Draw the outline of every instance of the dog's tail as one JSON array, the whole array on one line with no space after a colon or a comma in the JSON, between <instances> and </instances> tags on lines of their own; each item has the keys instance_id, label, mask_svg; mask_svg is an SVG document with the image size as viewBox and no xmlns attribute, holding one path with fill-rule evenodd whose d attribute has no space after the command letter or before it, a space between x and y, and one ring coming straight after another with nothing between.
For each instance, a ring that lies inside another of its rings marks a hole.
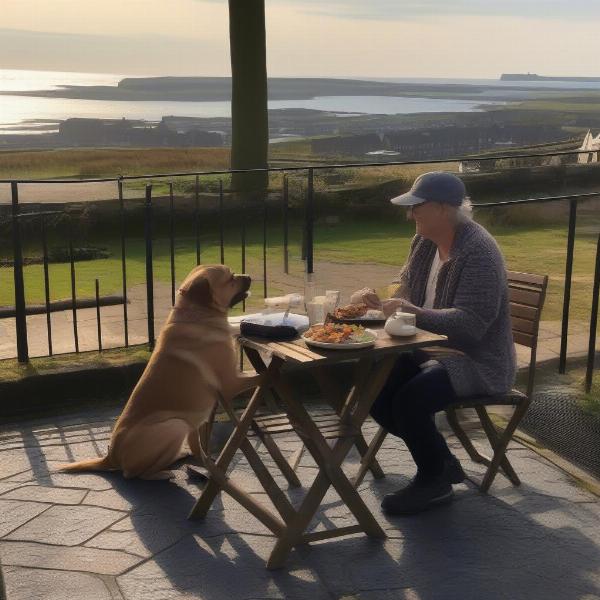
<instances>
[{"instance_id":1,"label":"dog's tail","mask_svg":"<svg viewBox=\"0 0 600 600\"><path fill-rule=\"evenodd\" d=\"M115 466L110 459L108 455L106 457L90 459L62 465L57 468L57 471L64 472L75 472L98 471L108 471L115 470Z\"/></svg>"}]
</instances>

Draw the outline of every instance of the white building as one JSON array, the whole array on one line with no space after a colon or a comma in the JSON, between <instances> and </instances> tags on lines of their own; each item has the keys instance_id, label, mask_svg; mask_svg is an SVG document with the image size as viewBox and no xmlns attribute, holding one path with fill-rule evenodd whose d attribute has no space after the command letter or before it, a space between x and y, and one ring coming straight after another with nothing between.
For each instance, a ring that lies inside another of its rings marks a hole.
<instances>
[{"instance_id":1,"label":"white building","mask_svg":"<svg viewBox=\"0 0 600 600\"><path fill-rule=\"evenodd\" d=\"M583 153L578 155L578 163L590 163L599 162L600 150L600 133L595 138L592 134L590 129L588 131L581 146L578 150L589 151L589 153Z\"/></svg>"}]
</instances>

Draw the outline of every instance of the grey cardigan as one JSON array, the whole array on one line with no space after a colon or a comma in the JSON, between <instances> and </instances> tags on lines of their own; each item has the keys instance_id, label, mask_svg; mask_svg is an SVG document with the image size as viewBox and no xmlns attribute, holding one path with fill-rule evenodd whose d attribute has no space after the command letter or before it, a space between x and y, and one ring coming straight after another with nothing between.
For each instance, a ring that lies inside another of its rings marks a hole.
<instances>
[{"instance_id":1,"label":"grey cardigan","mask_svg":"<svg viewBox=\"0 0 600 600\"><path fill-rule=\"evenodd\" d=\"M516 362L509 309L508 290L504 261L496 242L483 226L471 221L458 225L448 261L442 265L437 283L433 309L421 308L417 316L417 326L448 337L448 348L427 352L446 368L457 396L469 396L477 394L501 394L509 391L514 383ZM429 270L438 247L431 241L417 235L413 239L408 260L396 281L401 284L394 296L405 298L418 307L423 307Z\"/></svg>"}]
</instances>

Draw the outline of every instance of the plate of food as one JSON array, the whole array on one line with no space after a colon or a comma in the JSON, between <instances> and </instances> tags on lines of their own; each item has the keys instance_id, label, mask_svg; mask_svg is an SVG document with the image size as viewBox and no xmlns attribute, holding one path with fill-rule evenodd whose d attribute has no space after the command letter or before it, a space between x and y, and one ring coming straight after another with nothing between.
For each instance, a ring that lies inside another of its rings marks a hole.
<instances>
[{"instance_id":1,"label":"plate of food","mask_svg":"<svg viewBox=\"0 0 600 600\"><path fill-rule=\"evenodd\" d=\"M317 347L331 349L352 349L365 348L373 345L377 339L377 332L359 325L340 323L315 324L307 330L302 337L306 344Z\"/></svg>"},{"instance_id":2,"label":"plate of food","mask_svg":"<svg viewBox=\"0 0 600 600\"><path fill-rule=\"evenodd\" d=\"M367 305L363 303L357 304L350 304L336 309L330 317L330 320L337 323L344 323L359 324L372 323L372 324L385 322L385 316L383 312L379 310L369 309Z\"/></svg>"}]
</instances>

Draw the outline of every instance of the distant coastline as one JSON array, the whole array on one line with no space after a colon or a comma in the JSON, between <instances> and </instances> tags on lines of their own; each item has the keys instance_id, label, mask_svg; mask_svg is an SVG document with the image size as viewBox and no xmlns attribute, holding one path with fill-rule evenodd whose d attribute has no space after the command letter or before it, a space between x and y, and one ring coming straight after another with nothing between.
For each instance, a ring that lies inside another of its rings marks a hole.
<instances>
[{"instance_id":1,"label":"distant coastline","mask_svg":"<svg viewBox=\"0 0 600 600\"><path fill-rule=\"evenodd\" d=\"M231 101L231 77L150 77L148 78L124 78L115 86L88 86L70 85L48 90L31 90L0 92L2 94L37 97L104 100L119 101L185 101L190 102ZM430 84L408 84L345 79L305 78L268 78L269 100L287 100L310 99L322 96L393 96L438 94L442 92L460 97L466 94L478 95L483 91L482 87L457 84L442 85Z\"/></svg>"},{"instance_id":2,"label":"distant coastline","mask_svg":"<svg viewBox=\"0 0 600 600\"><path fill-rule=\"evenodd\" d=\"M348 96L411 97L474 100L483 98L487 101L505 101L505 91L531 93L530 86L507 85L500 89L494 85L455 83L404 83L351 79L319 78L268 78L269 100L306 100L321 97ZM53 89L0 91L0 95L108 101L159 101L200 102L231 101L231 79L227 77L159 77L137 78L126 77L119 81L117 85L62 85ZM544 91L565 91L560 87L547 86Z\"/></svg>"},{"instance_id":3,"label":"distant coastline","mask_svg":"<svg viewBox=\"0 0 600 600\"><path fill-rule=\"evenodd\" d=\"M600 77L580 77L558 76L541 76L536 74L529 73L525 74L502 74L499 80L506 81L557 81L584 82L600 82Z\"/></svg>"}]
</instances>

